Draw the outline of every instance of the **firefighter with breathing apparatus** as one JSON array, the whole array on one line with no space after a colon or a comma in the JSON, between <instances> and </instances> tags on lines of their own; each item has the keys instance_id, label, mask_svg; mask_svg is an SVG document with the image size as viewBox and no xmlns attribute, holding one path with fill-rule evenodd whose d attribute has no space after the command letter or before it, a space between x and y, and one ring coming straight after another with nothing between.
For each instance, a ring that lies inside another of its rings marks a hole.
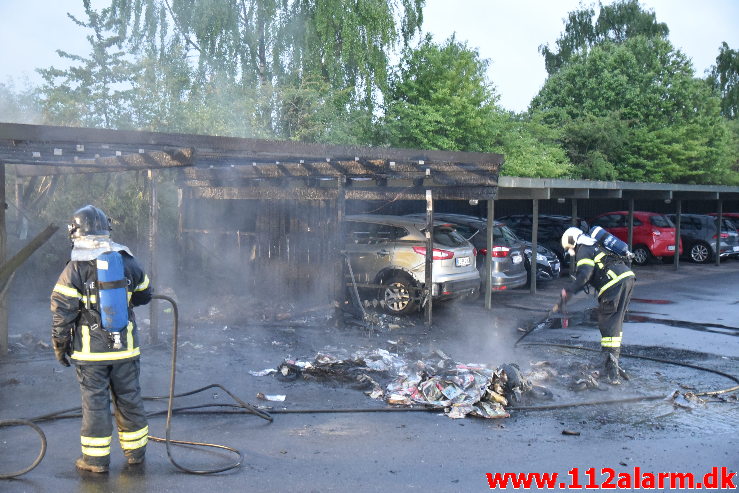
<instances>
[{"instance_id":1,"label":"firefighter with breathing apparatus","mask_svg":"<svg viewBox=\"0 0 739 493\"><path fill-rule=\"evenodd\" d=\"M622 328L625 314L629 304L635 280L634 272L630 269L628 260L632 255L628 250L628 246L599 227L593 228L589 235L574 226L564 232L561 241L562 246L570 255L575 257L576 269L573 282L570 286L562 290L560 302L553 307L553 311L559 311L564 303L581 290L585 289L588 284L594 288L597 294L599 306L598 315L598 324L601 335L601 348L605 355L604 372L607 381L612 384L619 384L622 378L628 380L628 376L619 364L619 359L622 336Z\"/></svg>"},{"instance_id":2,"label":"firefighter with breathing apparatus","mask_svg":"<svg viewBox=\"0 0 739 493\"><path fill-rule=\"evenodd\" d=\"M59 277L51 295L52 327L52 342L56 357L63 366L70 366L69 359L74 363L81 392L82 408L81 443L82 455L74 464L78 469L99 473L108 472L112 437L111 395L113 400L120 444L129 465L134 466L143 463L148 436L148 429L139 382L139 338L132 307L149 303L151 296L148 278L128 248L110 240L110 219L100 210L90 204L74 212L69 230L73 245L70 260Z\"/></svg>"}]
</instances>

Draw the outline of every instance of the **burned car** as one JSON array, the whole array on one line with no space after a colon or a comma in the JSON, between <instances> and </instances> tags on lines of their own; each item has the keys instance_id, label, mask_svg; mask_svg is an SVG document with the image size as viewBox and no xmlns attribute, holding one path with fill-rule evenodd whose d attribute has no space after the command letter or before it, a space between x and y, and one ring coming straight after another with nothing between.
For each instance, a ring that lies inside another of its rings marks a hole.
<instances>
[{"instance_id":1,"label":"burned car","mask_svg":"<svg viewBox=\"0 0 739 493\"><path fill-rule=\"evenodd\" d=\"M425 286L426 219L400 216L363 214L346 216L343 227L345 236L345 250L354 279L365 295L378 300L387 312L396 315L408 314L421 307L422 291ZM476 295L480 287L480 278L476 265L476 252L474 246L448 224L435 221L433 232L432 297L436 300L451 300Z\"/></svg>"}]
</instances>

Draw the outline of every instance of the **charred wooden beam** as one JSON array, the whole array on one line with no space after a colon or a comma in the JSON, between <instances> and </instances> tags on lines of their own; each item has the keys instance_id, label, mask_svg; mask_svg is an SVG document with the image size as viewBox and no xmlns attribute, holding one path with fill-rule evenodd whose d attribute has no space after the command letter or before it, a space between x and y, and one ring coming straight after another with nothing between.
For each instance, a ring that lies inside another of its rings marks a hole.
<instances>
[{"instance_id":1,"label":"charred wooden beam","mask_svg":"<svg viewBox=\"0 0 739 493\"><path fill-rule=\"evenodd\" d=\"M439 185L462 185L497 186L499 167L496 163L473 164L465 163L432 163L421 165L410 163L391 164L390 162L375 161L369 166L369 161L307 162L277 162L269 163L261 162L239 163L232 160L224 160L230 164L223 166L215 164L204 169L202 152L198 151L198 165L185 170L185 180L216 185L234 179L246 180L258 178L332 177L345 176L350 180L347 185L352 186L352 179L373 178L385 180L427 180Z\"/></svg>"},{"instance_id":2,"label":"charred wooden beam","mask_svg":"<svg viewBox=\"0 0 739 493\"><path fill-rule=\"evenodd\" d=\"M206 187L193 189L191 198L196 199L229 200L260 199L285 200L295 199L298 200L335 200L337 196L336 186L323 188L302 186L297 184L290 186L282 186L277 184L265 183L261 186L241 187Z\"/></svg>"},{"instance_id":3,"label":"charred wooden beam","mask_svg":"<svg viewBox=\"0 0 739 493\"><path fill-rule=\"evenodd\" d=\"M10 164L15 164L18 176L47 176L61 174L112 172L192 166L195 152L193 148L184 148L158 151L148 151L124 154L120 151L110 151L114 155L85 157L75 156L66 156L62 153L56 157L41 158L9 157L0 150L0 160Z\"/></svg>"},{"instance_id":4,"label":"charred wooden beam","mask_svg":"<svg viewBox=\"0 0 739 493\"><path fill-rule=\"evenodd\" d=\"M57 127L53 126L0 123L0 140L33 143L66 142L78 145L104 144L111 145L138 145L143 144L157 148L166 147L193 147L207 154L211 151L218 156L227 157L229 153L241 156L249 156L257 161L280 162L304 160L333 162L338 161L360 161L365 166L373 160L402 163L451 163L464 162L472 164L489 163L502 164L503 158L499 154L464 152L415 150L411 149L357 147L351 146L335 146L287 141L276 141L227 137L102 129Z\"/></svg>"}]
</instances>

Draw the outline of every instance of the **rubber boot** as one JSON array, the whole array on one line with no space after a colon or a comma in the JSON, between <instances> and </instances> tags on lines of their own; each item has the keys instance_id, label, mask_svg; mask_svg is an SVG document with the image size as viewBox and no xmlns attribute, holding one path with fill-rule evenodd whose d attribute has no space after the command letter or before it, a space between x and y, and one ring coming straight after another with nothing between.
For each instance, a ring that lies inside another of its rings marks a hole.
<instances>
[{"instance_id":1,"label":"rubber boot","mask_svg":"<svg viewBox=\"0 0 739 493\"><path fill-rule=\"evenodd\" d=\"M619 364L620 348L603 348L603 350L606 354L604 365L604 375L608 383L612 385L617 385L621 384L621 380L629 380L630 378L626 372L621 368Z\"/></svg>"},{"instance_id":2,"label":"rubber boot","mask_svg":"<svg viewBox=\"0 0 739 493\"><path fill-rule=\"evenodd\" d=\"M79 457L75 462L76 469L78 469L95 473L104 473L108 472L109 468L107 465L97 465L91 464L85 461L84 457Z\"/></svg>"}]
</instances>

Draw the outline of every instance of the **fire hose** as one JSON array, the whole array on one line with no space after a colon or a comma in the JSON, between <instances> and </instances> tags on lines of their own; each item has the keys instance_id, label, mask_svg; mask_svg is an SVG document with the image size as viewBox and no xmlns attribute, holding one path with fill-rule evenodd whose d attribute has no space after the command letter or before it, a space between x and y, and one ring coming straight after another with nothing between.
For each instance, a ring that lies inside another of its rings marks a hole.
<instances>
[{"instance_id":1,"label":"fire hose","mask_svg":"<svg viewBox=\"0 0 739 493\"><path fill-rule=\"evenodd\" d=\"M243 455L238 449L223 445L209 443L178 440L173 440L171 436L172 414L177 411L184 411L201 407L209 407L213 405L203 406L196 406L174 409L173 404L174 398L192 395L213 388L219 388L232 398L238 405L225 405L240 410L240 414L253 414L271 422L272 418L269 414L243 401L227 389L219 384L214 384L182 394L174 394L175 382L179 318L177 303L170 297L156 294L151 298L167 301L172 305L173 313L173 330L172 355L170 369L170 376L169 393L167 397L145 397L144 400L167 400L165 434L164 438L153 436L147 437L152 441L165 443L168 459L177 468L186 473L201 475L223 472L239 467L243 461ZM171 451L171 444L214 448L227 451L237 456L238 460L230 464L212 469L192 469L179 464L174 458ZM0 472L0 479L8 479L20 476L30 471L40 464L45 455L47 447L46 436L36 422L40 422L79 417L81 409L77 407L48 414L29 419L22 419L0 420L0 427L25 426L31 427L39 436L41 440L41 448L38 455L31 465L15 472L5 473ZM148 416L158 415L163 413L153 413Z\"/></svg>"},{"instance_id":2,"label":"fire hose","mask_svg":"<svg viewBox=\"0 0 739 493\"><path fill-rule=\"evenodd\" d=\"M176 413L205 414L253 414L271 422L272 418L268 413L246 403L219 384L215 384L181 394L174 394L178 327L178 316L177 305L173 299L162 295L154 295L153 299L161 299L172 303L174 316L173 327L173 345L169 393L168 397L145 397L146 400L160 400L167 399L165 438L149 436L151 440L166 443L168 458L173 465L184 472L202 475L227 471L239 467L243 460L243 456L239 450L223 445L175 440L170 438L172 414ZM171 444L211 447L228 451L238 456L238 461L222 467L211 469L194 470L178 464L173 458L170 448ZM80 417L80 408L69 409L29 419L0 420L0 428L12 426L29 426L41 437L41 449L39 454L31 465L21 470L10 473L0 473L0 479L14 478L32 470L42 461L47 447L45 434L35 422ZM271 414L309 414L332 413L385 412L439 412L437 407L375 407L370 408L320 409L283 409L271 410ZM510 406L509 410L520 411L542 411L578 407L615 404L664 399L663 394L594 401L574 402L551 405L527 406ZM238 404L211 404L174 408L173 403L174 398L191 395L215 387L220 388L230 396ZM637 355L622 353L623 357L641 359L690 368L713 373L731 380L738 385L728 388L694 393L698 396L718 395L739 390L739 378L725 372L688 363ZM534 342L522 344L526 346L544 346L598 352L598 350L580 346ZM534 325L522 336L517 340L514 346L536 329L550 322L553 315L551 310L545 319ZM227 408L215 411L199 411L203 408ZM165 414L161 411L147 414L153 416Z\"/></svg>"}]
</instances>

